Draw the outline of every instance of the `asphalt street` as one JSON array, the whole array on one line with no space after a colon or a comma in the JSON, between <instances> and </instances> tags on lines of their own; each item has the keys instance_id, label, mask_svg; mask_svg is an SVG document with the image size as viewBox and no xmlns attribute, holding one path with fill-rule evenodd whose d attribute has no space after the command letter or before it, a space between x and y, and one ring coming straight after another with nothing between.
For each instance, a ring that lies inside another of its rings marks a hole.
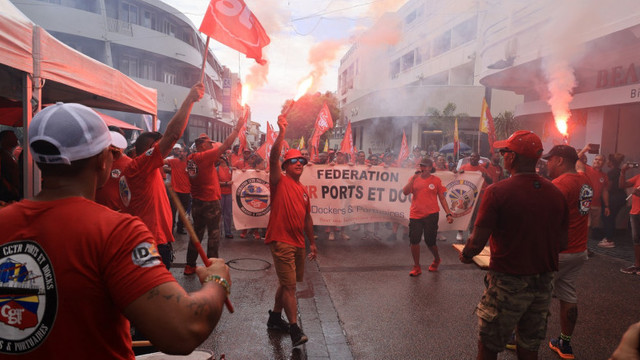
<instances>
[{"instance_id":1,"label":"asphalt street","mask_svg":"<svg viewBox=\"0 0 640 360\"><path fill-rule=\"evenodd\" d=\"M449 239L438 243L443 261L437 273L425 271L432 259L426 246L422 246L423 275L414 278L408 275L412 265L407 236L381 224L376 234L380 239L362 240L363 232L350 226L346 232L352 239L328 241L325 231L318 231L319 256L317 262L307 262L305 281L298 286L299 322L310 340L303 346L292 348L289 335L266 330L267 311L272 308L277 282L268 247L251 236L243 240L235 232L235 239L222 239L220 254L231 267L232 287L231 299L236 309L234 314L225 313L211 336L201 345L201 349L214 352L216 358L239 359L474 359L476 355L477 319L474 310L482 294L484 271L475 265L466 265L459 262L457 252L452 246L455 241L455 232L443 233ZM640 276L621 274L619 269L630 264L632 257L631 239L623 232L616 240L618 246L613 249L598 249L595 238L588 243L594 254L583 267L578 284L579 318L572 342L577 359L607 359L617 345L622 334L630 324L640 320L640 309L636 302L640 295ZM176 257L172 271L177 280L188 290L199 289L197 277L182 275L186 252L187 235L178 235L175 245ZM554 299L547 332L548 338L559 334L558 302ZM540 359L558 359L545 342L540 348ZM505 350L498 359L516 359L515 352Z\"/></svg>"}]
</instances>

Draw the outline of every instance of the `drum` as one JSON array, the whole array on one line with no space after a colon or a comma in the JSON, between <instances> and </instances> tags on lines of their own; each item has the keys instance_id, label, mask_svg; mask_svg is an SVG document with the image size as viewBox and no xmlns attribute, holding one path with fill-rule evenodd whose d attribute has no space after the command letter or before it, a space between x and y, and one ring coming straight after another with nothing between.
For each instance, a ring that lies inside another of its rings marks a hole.
<instances>
[{"instance_id":1,"label":"drum","mask_svg":"<svg viewBox=\"0 0 640 360\"><path fill-rule=\"evenodd\" d=\"M191 354L183 356L179 355L168 355L160 352L156 352L142 355L139 355L134 358L137 360L215 360L213 352L205 350L195 350Z\"/></svg>"}]
</instances>

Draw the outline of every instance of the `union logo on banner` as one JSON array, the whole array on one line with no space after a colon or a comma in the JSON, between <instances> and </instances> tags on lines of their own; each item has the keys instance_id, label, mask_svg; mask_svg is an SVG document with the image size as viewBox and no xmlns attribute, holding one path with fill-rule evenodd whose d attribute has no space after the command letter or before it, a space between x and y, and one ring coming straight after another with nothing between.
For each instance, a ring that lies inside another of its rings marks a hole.
<instances>
[{"instance_id":1,"label":"union logo on banner","mask_svg":"<svg viewBox=\"0 0 640 360\"><path fill-rule=\"evenodd\" d=\"M249 178L241 183L236 190L236 203L242 212L247 215L257 217L267 214L270 210L270 195L268 182L260 178Z\"/></svg>"},{"instance_id":2,"label":"union logo on banner","mask_svg":"<svg viewBox=\"0 0 640 360\"><path fill-rule=\"evenodd\" d=\"M456 179L450 182L446 186L447 190L446 197L449 204L449 207L454 218L464 216L472 211L478 195L478 187L473 182L463 179Z\"/></svg>"}]
</instances>

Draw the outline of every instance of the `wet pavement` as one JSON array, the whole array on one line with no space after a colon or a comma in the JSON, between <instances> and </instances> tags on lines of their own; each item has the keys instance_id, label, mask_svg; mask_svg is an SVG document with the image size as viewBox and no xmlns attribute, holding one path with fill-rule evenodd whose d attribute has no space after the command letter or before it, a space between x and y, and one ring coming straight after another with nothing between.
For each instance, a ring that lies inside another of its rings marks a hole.
<instances>
[{"instance_id":1,"label":"wet pavement","mask_svg":"<svg viewBox=\"0 0 640 360\"><path fill-rule=\"evenodd\" d=\"M220 253L230 266L233 283L231 299L236 310L232 315L225 311L215 331L199 348L215 352L217 360L224 354L226 359L473 359L476 355L477 318L473 311L482 294L484 271L474 265L466 265L459 262L457 252L452 246L455 241L455 232L444 233L448 240L438 241L442 262L437 273L425 271L433 258L425 246L421 248L423 274L415 278L407 276L412 264L407 237L401 229L396 233L382 223L375 234L381 239L363 240L362 225L357 232L354 226L346 228L351 240L328 241L326 232L318 232L319 257L317 262L307 262L305 282L298 284L299 322L310 340L307 344L292 349L289 335L266 330L267 311L272 308L277 282L268 247L251 236L241 239L236 232L234 239L222 239ZM589 248L595 253L584 266L578 284L579 318L572 342L577 359L607 359L617 345L622 334L631 323L640 320L640 308L636 305L640 294L640 276L621 274L618 269L629 265L634 257L629 234L621 233L614 240L617 246L612 249L598 248L596 239L589 240ZM178 235L175 247L176 257L172 271L177 280L188 290L199 289L197 277L182 275L186 253L187 235ZM558 303L554 299L547 333L548 337L559 335ZM540 349L540 359L559 359L544 343ZM498 359L516 359L515 353L507 350Z\"/></svg>"}]
</instances>

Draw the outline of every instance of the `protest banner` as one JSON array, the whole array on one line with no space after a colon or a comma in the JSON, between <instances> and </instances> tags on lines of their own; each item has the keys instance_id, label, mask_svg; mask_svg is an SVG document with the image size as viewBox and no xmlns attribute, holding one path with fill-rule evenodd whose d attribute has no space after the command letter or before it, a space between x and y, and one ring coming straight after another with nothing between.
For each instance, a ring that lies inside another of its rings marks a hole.
<instances>
[{"instance_id":1,"label":"protest banner","mask_svg":"<svg viewBox=\"0 0 640 360\"><path fill-rule=\"evenodd\" d=\"M411 195L402 195L402 189L416 169L339 165L314 165L305 169L299 181L306 186L310 197L311 213L315 225L336 226L380 222L395 222L408 226ZM270 207L268 172L248 170L244 172L234 171L232 191L233 197L233 216L236 229L255 228L263 228L267 226ZM483 181L480 172L469 171L462 174L455 174L451 172L437 172L433 174L441 179L443 184L447 189L445 196L454 218L454 224L447 224L444 212L441 212L439 226L441 231L456 230L466 230L471 219Z\"/></svg>"}]
</instances>

